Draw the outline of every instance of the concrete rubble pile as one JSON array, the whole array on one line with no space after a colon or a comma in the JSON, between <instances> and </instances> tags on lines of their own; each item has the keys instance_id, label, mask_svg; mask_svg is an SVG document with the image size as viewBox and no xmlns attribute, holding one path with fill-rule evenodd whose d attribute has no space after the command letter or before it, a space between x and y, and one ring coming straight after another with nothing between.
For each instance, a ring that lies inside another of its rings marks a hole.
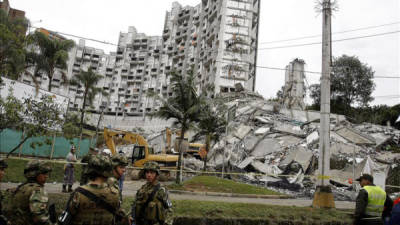
<instances>
[{"instance_id":1,"label":"concrete rubble pile","mask_svg":"<svg viewBox=\"0 0 400 225\"><path fill-rule=\"evenodd\" d=\"M246 182L269 187L280 191L294 193L298 195L311 195L315 186L316 181L313 175L317 174L318 161L319 129L319 112L284 109L279 109L276 103L272 103L253 93L230 93L224 104L230 108L235 108L235 116L229 123L227 132L218 143L213 145L208 155L208 170L221 171L224 163L225 171L246 173L246 175L232 177ZM400 131L393 128L370 124L363 124L355 125L348 122L344 116L331 114L331 166L332 172L330 181L339 199L347 199L355 197L351 190L353 178L358 176L362 173L371 173L376 179L376 183L384 187L387 179L391 176L400 162L400 153L391 153L390 148L400 149ZM203 165L199 162L195 164L193 159L190 163L192 169L199 169Z\"/></svg>"}]
</instances>

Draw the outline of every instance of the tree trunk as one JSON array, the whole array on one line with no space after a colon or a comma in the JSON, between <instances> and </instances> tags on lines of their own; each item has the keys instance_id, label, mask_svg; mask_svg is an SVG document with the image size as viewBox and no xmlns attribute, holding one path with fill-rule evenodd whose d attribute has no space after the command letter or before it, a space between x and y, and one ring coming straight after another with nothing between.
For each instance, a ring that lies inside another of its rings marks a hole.
<instances>
[{"instance_id":1,"label":"tree trunk","mask_svg":"<svg viewBox=\"0 0 400 225\"><path fill-rule=\"evenodd\" d=\"M178 169L176 179L176 183L179 184L180 184L182 179L181 180L182 175L181 171L182 167L183 154L182 145L184 137L185 129L182 128L179 143L179 152L178 165Z\"/></svg>"},{"instance_id":2,"label":"tree trunk","mask_svg":"<svg viewBox=\"0 0 400 225\"><path fill-rule=\"evenodd\" d=\"M6 157L8 158L11 154L19 148L26 140L30 138L28 135L27 137L26 137L15 147L8 153Z\"/></svg>"},{"instance_id":3,"label":"tree trunk","mask_svg":"<svg viewBox=\"0 0 400 225\"><path fill-rule=\"evenodd\" d=\"M82 106L80 122L80 131L79 129L80 137L78 145L77 154L78 156L80 149L80 148L82 137L83 126L85 110L86 104L86 100L88 91L86 87L84 94L83 104Z\"/></svg>"},{"instance_id":4,"label":"tree trunk","mask_svg":"<svg viewBox=\"0 0 400 225\"><path fill-rule=\"evenodd\" d=\"M49 78L48 91L51 92L52 83L52 79L50 76Z\"/></svg>"},{"instance_id":5,"label":"tree trunk","mask_svg":"<svg viewBox=\"0 0 400 225\"><path fill-rule=\"evenodd\" d=\"M210 141L211 138L209 134L208 134L206 138L206 154L204 158L204 162L203 171L206 171L207 163L207 158L209 150L210 143L211 139Z\"/></svg>"}]
</instances>

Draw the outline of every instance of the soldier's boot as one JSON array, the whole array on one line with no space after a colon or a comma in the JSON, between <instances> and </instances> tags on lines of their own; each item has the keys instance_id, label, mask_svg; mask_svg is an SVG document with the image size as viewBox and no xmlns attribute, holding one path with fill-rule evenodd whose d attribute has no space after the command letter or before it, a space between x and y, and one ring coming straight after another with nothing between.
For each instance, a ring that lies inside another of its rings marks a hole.
<instances>
[{"instance_id":1,"label":"soldier's boot","mask_svg":"<svg viewBox=\"0 0 400 225\"><path fill-rule=\"evenodd\" d=\"M64 183L62 187L62 192L65 193L67 193L66 186Z\"/></svg>"},{"instance_id":2,"label":"soldier's boot","mask_svg":"<svg viewBox=\"0 0 400 225\"><path fill-rule=\"evenodd\" d=\"M68 185L68 192L72 192L72 185Z\"/></svg>"}]
</instances>

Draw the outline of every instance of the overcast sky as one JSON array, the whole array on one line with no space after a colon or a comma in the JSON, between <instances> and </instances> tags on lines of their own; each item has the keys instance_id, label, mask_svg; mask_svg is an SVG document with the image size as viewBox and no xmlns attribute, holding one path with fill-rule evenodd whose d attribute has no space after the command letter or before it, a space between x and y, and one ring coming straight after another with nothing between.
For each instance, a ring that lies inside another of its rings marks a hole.
<instances>
[{"instance_id":1,"label":"overcast sky","mask_svg":"<svg viewBox=\"0 0 400 225\"><path fill-rule=\"evenodd\" d=\"M165 11L171 8L172 0L115 0L111 1L99 0L9 0L12 7L26 11L27 18L31 20L34 26L42 27L56 31L117 43L119 31L126 32L129 26L135 26L138 31L151 35L161 35L165 16ZM273 47L316 42L320 41L321 37L292 41L264 44L267 42L321 34L322 24L321 15L316 12L314 8L316 4L314 0L261 0L258 66L263 66L283 68L294 58L303 58L306 63L306 71L321 71L321 45L313 45L289 48L263 49ZM400 77L400 33L333 43L333 56L339 56L344 54L358 56L361 61L371 66L376 71L375 76L395 76ZM400 0L339 0L338 4L339 8L334 14L332 25L333 32L379 25L400 22ZM284 71L264 69L258 68L256 90L266 98L273 97L284 83ZM400 79L375 79L376 89L372 96L377 96L373 104L385 104L392 105L400 103ZM397 24L370 29L333 35L333 40L396 31L400 31L400 23ZM103 48L106 52L114 51L116 47L87 42L88 46ZM306 73L307 82L311 84L319 82L319 75ZM194 6L201 0L179 0L180 4Z\"/></svg>"}]
</instances>

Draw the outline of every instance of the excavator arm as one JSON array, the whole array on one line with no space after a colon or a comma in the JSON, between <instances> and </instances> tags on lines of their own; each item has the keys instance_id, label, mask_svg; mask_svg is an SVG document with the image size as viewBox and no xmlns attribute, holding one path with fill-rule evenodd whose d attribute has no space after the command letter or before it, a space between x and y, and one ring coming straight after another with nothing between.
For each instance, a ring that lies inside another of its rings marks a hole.
<instances>
[{"instance_id":1,"label":"excavator arm","mask_svg":"<svg viewBox=\"0 0 400 225\"><path fill-rule=\"evenodd\" d=\"M117 137L121 138L129 143L134 144L145 147L145 151L146 157L147 157L149 153L148 148L148 144L144 137L138 134L120 130L104 128L104 136L105 142L107 146L111 151L113 155L117 153L116 148L113 137Z\"/></svg>"}]
</instances>

